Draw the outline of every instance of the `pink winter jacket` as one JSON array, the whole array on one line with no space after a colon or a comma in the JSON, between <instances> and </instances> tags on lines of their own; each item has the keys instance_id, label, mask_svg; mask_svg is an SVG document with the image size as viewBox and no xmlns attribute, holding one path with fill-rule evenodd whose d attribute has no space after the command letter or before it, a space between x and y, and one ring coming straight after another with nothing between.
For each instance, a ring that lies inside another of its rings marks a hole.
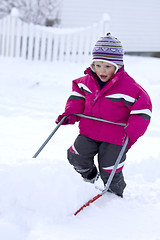
<instances>
[{"instance_id":1,"label":"pink winter jacket","mask_svg":"<svg viewBox=\"0 0 160 240\"><path fill-rule=\"evenodd\" d=\"M73 91L66 104L65 111L63 115L67 115L75 113L82 113L86 115L93 116L98 118L102 118L106 120L118 123L125 123L126 127L115 125L109 123L101 122L89 119L84 118L80 118L79 129L80 129L80 133L94 140L108 142L114 144L123 145L123 144L127 134L129 138L128 149L136 142L138 138L144 134L149 124L151 116L152 106L150 98L144 89L138 84L124 71L124 67L122 67L106 84L101 90L98 82L96 78L89 67L85 72L86 75L77 79L73 81Z\"/></svg>"}]
</instances>

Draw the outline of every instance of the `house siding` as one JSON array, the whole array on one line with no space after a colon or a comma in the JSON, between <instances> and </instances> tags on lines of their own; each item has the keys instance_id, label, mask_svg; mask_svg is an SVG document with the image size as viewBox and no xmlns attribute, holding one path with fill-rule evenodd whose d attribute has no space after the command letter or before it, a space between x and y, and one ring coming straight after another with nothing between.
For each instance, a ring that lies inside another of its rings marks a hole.
<instances>
[{"instance_id":1,"label":"house siding","mask_svg":"<svg viewBox=\"0 0 160 240\"><path fill-rule=\"evenodd\" d=\"M87 0L76 1L74 0L63 0L61 15L61 26L66 28L67 27L83 27L94 24L96 22L100 21L104 13L107 13L110 17L110 32L121 40L123 44L125 51L130 52L160 52L160 0L133 0L130 1L126 0L116 0L112 1L110 0L97 0L99 1Z\"/></svg>"}]
</instances>

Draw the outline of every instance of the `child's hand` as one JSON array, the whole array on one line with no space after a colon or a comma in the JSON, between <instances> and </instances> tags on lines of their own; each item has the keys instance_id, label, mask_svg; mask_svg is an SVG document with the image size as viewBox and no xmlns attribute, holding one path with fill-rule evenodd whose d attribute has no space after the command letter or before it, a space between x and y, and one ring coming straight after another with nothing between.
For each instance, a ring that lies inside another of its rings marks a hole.
<instances>
[{"instance_id":1,"label":"child's hand","mask_svg":"<svg viewBox=\"0 0 160 240\"><path fill-rule=\"evenodd\" d=\"M81 119L79 117L74 115L72 115L68 116L63 122L62 125L73 124ZM65 115L61 114L63 115L59 115L55 122L58 124Z\"/></svg>"}]
</instances>

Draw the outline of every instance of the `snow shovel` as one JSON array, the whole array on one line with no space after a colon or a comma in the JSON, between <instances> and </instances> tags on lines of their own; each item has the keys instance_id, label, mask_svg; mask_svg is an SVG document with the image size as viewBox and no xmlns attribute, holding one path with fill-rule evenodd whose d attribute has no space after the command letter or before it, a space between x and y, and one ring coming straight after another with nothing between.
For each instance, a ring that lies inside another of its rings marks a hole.
<instances>
[{"instance_id":1,"label":"snow shovel","mask_svg":"<svg viewBox=\"0 0 160 240\"><path fill-rule=\"evenodd\" d=\"M33 158L36 158L46 145L58 129L66 118L69 116L67 115L68 116L64 116L59 123L58 123L56 127L49 136L38 150L34 155ZM103 119L90 116L89 116L82 114L72 114L70 115L75 115L81 117L90 119L104 122L113 124L117 125L126 126L126 124L124 123L117 123L109 121Z\"/></svg>"},{"instance_id":2,"label":"snow shovel","mask_svg":"<svg viewBox=\"0 0 160 240\"><path fill-rule=\"evenodd\" d=\"M88 206L99 198L103 196L108 190L115 173L119 163L126 149L128 142L129 139L128 136L127 136L124 144L119 154L115 164L110 175L105 188L102 192L102 193L97 195L93 198L90 200L74 213L74 215L76 215L82 210L86 207ZM36 158L41 151L42 151L45 146L49 141L61 125L63 122L67 117L68 116L64 116L61 120L56 127L45 141L39 149L34 155L33 158ZM87 118L90 119L104 122L108 123L122 126L126 126L126 124L124 123L117 123L109 121L103 119L90 116L89 116L82 114L72 114L81 117Z\"/></svg>"}]
</instances>

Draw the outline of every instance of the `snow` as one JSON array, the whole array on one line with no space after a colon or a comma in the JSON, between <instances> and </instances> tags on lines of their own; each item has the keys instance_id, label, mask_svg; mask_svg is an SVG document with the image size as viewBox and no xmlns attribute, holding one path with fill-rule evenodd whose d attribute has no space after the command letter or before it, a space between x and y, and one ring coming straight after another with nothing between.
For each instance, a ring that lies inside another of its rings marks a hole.
<instances>
[{"instance_id":1,"label":"snow","mask_svg":"<svg viewBox=\"0 0 160 240\"><path fill-rule=\"evenodd\" d=\"M89 64L81 64L67 63L62 62L58 63L32 62L15 59L0 58L0 126L0 144L1 148L0 155L0 235L3 240L84 240L92 239L129 240L160 240L159 216L160 212L160 147L160 115L159 111L160 107L159 99L160 93L160 77L158 73L160 59L150 58L125 56L125 68L130 75L145 88L150 95L153 103L153 115L151 123L146 133L129 151L124 169L124 173L127 184L123 199L117 197L112 194L107 193L76 216L73 215L82 205L100 192L92 185L83 181L66 160L66 151L73 142L78 133L78 125L70 126L61 126L37 158L31 158L56 126L55 121L56 117L63 112L65 103L71 91L71 80L83 75L83 71Z\"/></svg>"}]
</instances>

